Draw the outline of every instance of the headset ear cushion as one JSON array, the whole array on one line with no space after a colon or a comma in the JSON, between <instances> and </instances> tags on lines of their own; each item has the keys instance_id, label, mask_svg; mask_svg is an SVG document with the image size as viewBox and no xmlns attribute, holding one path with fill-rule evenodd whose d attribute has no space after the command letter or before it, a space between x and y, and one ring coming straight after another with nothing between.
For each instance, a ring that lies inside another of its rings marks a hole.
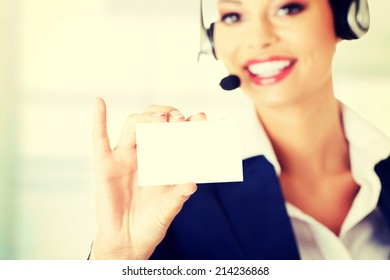
<instances>
[{"instance_id":1,"label":"headset ear cushion","mask_svg":"<svg viewBox=\"0 0 390 280\"><path fill-rule=\"evenodd\" d=\"M368 31L369 23L369 13L367 0L329 0L333 13L336 36L342 39L350 40L359 38L363 35ZM368 19L367 26L363 26L359 21L359 18Z\"/></svg>"},{"instance_id":2,"label":"headset ear cushion","mask_svg":"<svg viewBox=\"0 0 390 280\"><path fill-rule=\"evenodd\" d=\"M209 28L207 30L207 34L210 44L211 45L213 54L216 59L217 59L217 58L214 45L214 23L215 22L211 23Z\"/></svg>"},{"instance_id":3,"label":"headset ear cushion","mask_svg":"<svg viewBox=\"0 0 390 280\"><path fill-rule=\"evenodd\" d=\"M333 12L334 24L336 35L338 38L343 39L356 39L356 38L353 33L349 26L348 19L348 12L352 1L350 0L329 0Z\"/></svg>"}]
</instances>

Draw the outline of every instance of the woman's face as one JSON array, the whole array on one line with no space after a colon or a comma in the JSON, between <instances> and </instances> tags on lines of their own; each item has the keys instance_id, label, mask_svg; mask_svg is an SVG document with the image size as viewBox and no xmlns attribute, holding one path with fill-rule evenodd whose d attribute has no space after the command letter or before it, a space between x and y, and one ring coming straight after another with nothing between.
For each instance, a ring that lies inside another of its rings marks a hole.
<instances>
[{"instance_id":1,"label":"woman's face","mask_svg":"<svg viewBox=\"0 0 390 280\"><path fill-rule=\"evenodd\" d=\"M225 65L230 73L238 75L241 80L241 88L258 102L263 105L284 105L299 102L305 102L312 98L317 98L322 92L332 90L331 64L337 40L334 30L332 12L327 0L217 0L219 19L215 26L214 39L217 56Z\"/></svg>"}]
</instances>

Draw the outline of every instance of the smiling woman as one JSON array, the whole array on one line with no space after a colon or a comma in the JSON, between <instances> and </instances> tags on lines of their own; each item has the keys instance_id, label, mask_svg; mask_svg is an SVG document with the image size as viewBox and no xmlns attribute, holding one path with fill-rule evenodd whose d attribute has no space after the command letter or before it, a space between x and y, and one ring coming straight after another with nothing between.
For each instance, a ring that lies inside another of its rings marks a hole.
<instances>
[{"instance_id":1,"label":"smiling woman","mask_svg":"<svg viewBox=\"0 0 390 280\"><path fill-rule=\"evenodd\" d=\"M240 183L211 183L199 185L190 184L143 188L138 185L137 176L135 127L136 123L157 123L205 120L205 114L198 114L186 119L176 108L167 106L149 106L142 114L130 115L116 149L111 150L106 127L106 112L104 100L96 99L94 130L98 227L97 237L92 250L92 258L173 259L390 259L390 140L369 123L360 117L335 97L332 72L333 59L337 44L344 39L356 39L368 31L369 15L366 0L344 0L340 1L318 0L217 0L219 18L208 32L216 57L223 62L228 72L240 80L240 87L253 103L245 121L252 128L244 138L244 152L243 159L244 181Z\"/></svg>"}]
</instances>

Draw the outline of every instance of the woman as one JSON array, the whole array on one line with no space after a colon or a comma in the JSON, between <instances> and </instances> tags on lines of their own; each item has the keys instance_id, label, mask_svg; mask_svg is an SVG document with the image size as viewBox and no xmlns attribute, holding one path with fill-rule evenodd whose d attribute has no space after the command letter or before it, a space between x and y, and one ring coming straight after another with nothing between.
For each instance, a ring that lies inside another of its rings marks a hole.
<instances>
[{"instance_id":1,"label":"woman","mask_svg":"<svg viewBox=\"0 0 390 280\"><path fill-rule=\"evenodd\" d=\"M140 188L137 183L137 167L135 133L135 124L145 122L175 122L205 120L206 116L200 113L186 119L176 108L162 106L150 106L142 113L129 116L118 145L111 151L106 130L106 112L103 100L97 98L94 123L94 139L97 186L97 209L98 231L91 255L93 259L337 259L390 259L390 141L334 98L332 75L332 61L338 38L334 2L327 0L217 0L220 18L214 28L214 43L216 55L225 65L229 72L239 77L242 89L253 101L257 134L261 140L254 156L243 159L244 183L203 184L199 188L194 184ZM340 1L349 6L352 0Z\"/></svg>"}]
</instances>

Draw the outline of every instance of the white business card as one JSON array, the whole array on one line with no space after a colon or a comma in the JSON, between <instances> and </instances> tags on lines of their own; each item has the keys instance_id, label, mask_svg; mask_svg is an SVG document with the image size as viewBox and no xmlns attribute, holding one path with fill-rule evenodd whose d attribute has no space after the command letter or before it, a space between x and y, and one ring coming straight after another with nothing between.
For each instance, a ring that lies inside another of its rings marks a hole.
<instances>
[{"instance_id":1,"label":"white business card","mask_svg":"<svg viewBox=\"0 0 390 280\"><path fill-rule=\"evenodd\" d=\"M138 173L138 181L140 186L166 185L185 183L192 183L231 182L243 180L242 165L241 140L240 131L237 122L229 120L220 120L212 121L200 121L169 123L153 123L137 124L136 130Z\"/></svg>"}]
</instances>

